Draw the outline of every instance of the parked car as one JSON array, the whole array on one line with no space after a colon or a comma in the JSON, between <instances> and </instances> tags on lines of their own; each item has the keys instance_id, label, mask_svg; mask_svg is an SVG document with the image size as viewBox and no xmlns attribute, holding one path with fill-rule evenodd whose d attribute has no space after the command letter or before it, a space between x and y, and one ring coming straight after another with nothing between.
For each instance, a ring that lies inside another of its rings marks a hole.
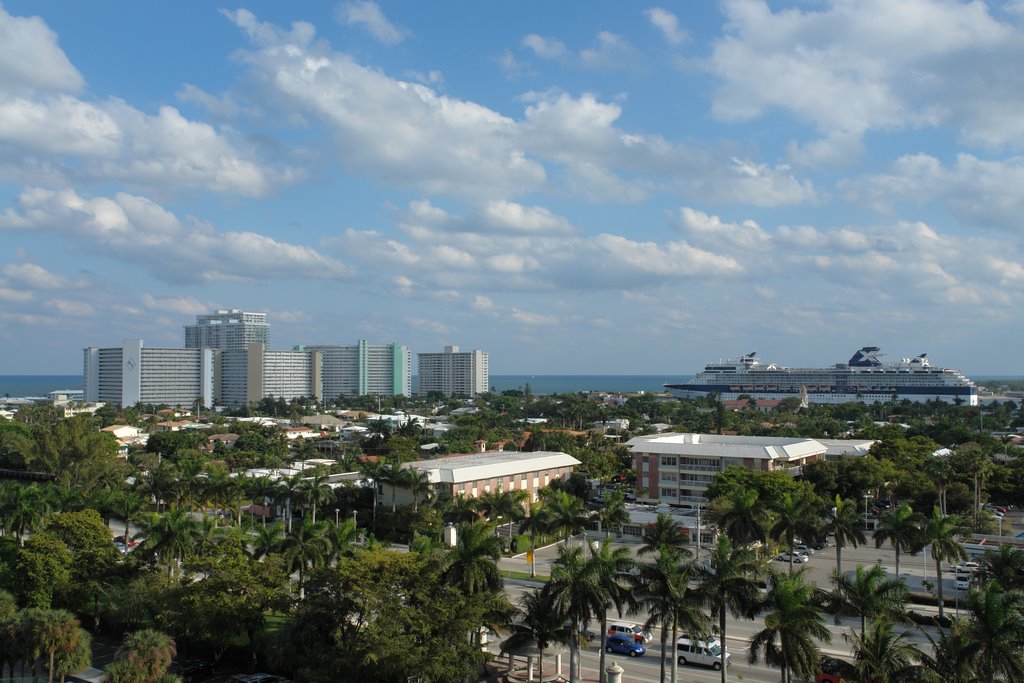
<instances>
[{"instance_id":1,"label":"parked car","mask_svg":"<svg viewBox=\"0 0 1024 683\"><path fill-rule=\"evenodd\" d=\"M624 634L616 633L607 637L606 642L606 651L610 653L625 654L632 657L643 655L646 651L644 645L629 634Z\"/></svg>"},{"instance_id":2,"label":"parked car","mask_svg":"<svg viewBox=\"0 0 1024 683\"><path fill-rule=\"evenodd\" d=\"M972 574L956 574L954 582L954 586L955 590L969 590L972 582L973 576Z\"/></svg>"},{"instance_id":3,"label":"parked car","mask_svg":"<svg viewBox=\"0 0 1024 683\"><path fill-rule=\"evenodd\" d=\"M852 681L856 679L856 670L853 665L843 660L832 657L822 656L820 660L820 665L821 671L815 678L815 683L841 683L844 681Z\"/></svg>"},{"instance_id":4,"label":"parked car","mask_svg":"<svg viewBox=\"0 0 1024 683\"><path fill-rule=\"evenodd\" d=\"M651 639L652 635L649 631L645 631L642 627L634 623L617 621L613 621L608 623L608 635L624 634L633 637L635 641L643 643Z\"/></svg>"},{"instance_id":5,"label":"parked car","mask_svg":"<svg viewBox=\"0 0 1024 683\"><path fill-rule=\"evenodd\" d=\"M809 556L800 553L794 552L792 556L792 561L795 563L805 563L809 561ZM775 559L779 561L789 562L790 558L790 552L782 552Z\"/></svg>"},{"instance_id":6,"label":"parked car","mask_svg":"<svg viewBox=\"0 0 1024 683\"><path fill-rule=\"evenodd\" d=\"M799 554L803 554L808 556L814 553L813 549L809 546L803 543L794 545L794 552Z\"/></svg>"},{"instance_id":7,"label":"parked car","mask_svg":"<svg viewBox=\"0 0 1024 683\"><path fill-rule=\"evenodd\" d=\"M965 561L958 564L954 567L954 571L959 574L960 573L973 573L979 569L979 564L974 561Z\"/></svg>"}]
</instances>

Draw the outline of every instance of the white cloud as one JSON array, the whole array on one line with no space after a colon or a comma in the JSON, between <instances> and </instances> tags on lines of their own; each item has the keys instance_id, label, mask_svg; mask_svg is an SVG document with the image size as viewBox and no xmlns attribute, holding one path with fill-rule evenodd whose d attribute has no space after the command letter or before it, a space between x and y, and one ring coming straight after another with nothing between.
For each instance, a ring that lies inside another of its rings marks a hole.
<instances>
[{"instance_id":1,"label":"white cloud","mask_svg":"<svg viewBox=\"0 0 1024 683\"><path fill-rule=\"evenodd\" d=\"M365 28L372 36L385 45L394 45L403 41L409 34L407 29L397 26L387 19L377 3L367 0L362 0L353 2L344 2L338 6L338 17L341 22L351 26L353 25Z\"/></svg>"},{"instance_id":2,"label":"white cloud","mask_svg":"<svg viewBox=\"0 0 1024 683\"><path fill-rule=\"evenodd\" d=\"M35 297L32 292L0 286L0 300L15 302L26 302L31 300Z\"/></svg>"},{"instance_id":3,"label":"white cloud","mask_svg":"<svg viewBox=\"0 0 1024 683\"><path fill-rule=\"evenodd\" d=\"M741 223L723 223L718 216L712 216L688 207L682 207L679 212L678 219L678 227L687 236L699 242L718 244L724 241L744 249L755 249L763 247L769 239L764 230L753 220L746 220Z\"/></svg>"},{"instance_id":4,"label":"white cloud","mask_svg":"<svg viewBox=\"0 0 1024 683\"><path fill-rule=\"evenodd\" d=\"M522 39L522 44L529 49L537 56L543 59L556 59L566 54L566 47L564 43L556 39L544 37L537 34L529 34Z\"/></svg>"},{"instance_id":5,"label":"white cloud","mask_svg":"<svg viewBox=\"0 0 1024 683\"><path fill-rule=\"evenodd\" d=\"M526 325L535 327L540 326L559 326L563 321L556 316L545 314L534 313L513 308L510 312L511 317L517 321Z\"/></svg>"},{"instance_id":6,"label":"white cloud","mask_svg":"<svg viewBox=\"0 0 1024 683\"><path fill-rule=\"evenodd\" d=\"M1011 113L1024 106L1024 73L1014 65L1024 61L1024 29L991 16L985 3L938 0L868 0L861 2L833 0L813 9L789 8L773 11L764 0L726 0L727 34L718 40L706 66L722 82L713 98L713 113L725 121L747 121L775 108L791 112L826 136L857 137L869 129L894 130L923 126L949 126L974 143L993 146L1018 145L1024 131L1024 121Z\"/></svg>"},{"instance_id":7,"label":"white cloud","mask_svg":"<svg viewBox=\"0 0 1024 683\"><path fill-rule=\"evenodd\" d=\"M646 9L645 13L652 25L658 29L669 44L676 46L689 40L689 34L679 26L679 21L675 14L665 9L658 7Z\"/></svg>"},{"instance_id":8,"label":"white cloud","mask_svg":"<svg viewBox=\"0 0 1024 683\"><path fill-rule=\"evenodd\" d=\"M233 119L238 117L242 111L242 107L230 96L226 94L219 96L211 95L193 84L187 83L176 93L177 100L199 105L216 117L227 119Z\"/></svg>"},{"instance_id":9,"label":"white cloud","mask_svg":"<svg viewBox=\"0 0 1024 683\"><path fill-rule=\"evenodd\" d=\"M984 160L969 154L958 155L954 164L946 166L937 158L926 153L900 156L890 167L888 171L842 182L838 185L848 199L871 206L883 212L891 212L901 203L921 205L935 201L943 202L954 215L967 225L998 228L1015 231L1020 231L1020 217L1024 211L1024 196L1019 192L1024 183L1024 157L1011 157L1000 160Z\"/></svg>"},{"instance_id":10,"label":"white cloud","mask_svg":"<svg viewBox=\"0 0 1024 683\"><path fill-rule=\"evenodd\" d=\"M602 31L597 34L597 43L595 47L585 49L580 52L580 59L583 65L590 68L629 68L633 66L637 58L637 51L621 36L608 31Z\"/></svg>"},{"instance_id":11,"label":"white cloud","mask_svg":"<svg viewBox=\"0 0 1024 683\"><path fill-rule=\"evenodd\" d=\"M57 37L40 17L13 17L0 6L0 92L10 95L30 93L38 91L77 92L84 86L84 80L67 58L57 42Z\"/></svg>"},{"instance_id":12,"label":"white cloud","mask_svg":"<svg viewBox=\"0 0 1024 683\"><path fill-rule=\"evenodd\" d=\"M50 272L41 266L33 263L24 263L20 264L6 264L0 268L0 274L7 283L20 286L25 288L51 290L74 288L82 286L65 278Z\"/></svg>"},{"instance_id":13,"label":"white cloud","mask_svg":"<svg viewBox=\"0 0 1024 683\"><path fill-rule=\"evenodd\" d=\"M169 297L157 298L148 293L144 293L141 299L142 303L147 309L175 313L188 316L206 313L215 308L208 303L203 302L191 297Z\"/></svg>"},{"instance_id":14,"label":"white cloud","mask_svg":"<svg viewBox=\"0 0 1024 683\"><path fill-rule=\"evenodd\" d=\"M44 306L55 311L60 314L65 316L86 317L95 315L95 310L92 305L87 302L75 301L64 299L52 299L45 302Z\"/></svg>"},{"instance_id":15,"label":"white cloud","mask_svg":"<svg viewBox=\"0 0 1024 683\"><path fill-rule=\"evenodd\" d=\"M193 223L182 224L178 218L147 198L121 193L112 198L101 197L86 199L71 190L52 191L40 188L28 188L18 197L18 210L8 209L0 218L0 229L51 231L82 240L95 251L148 269L162 279L172 282L190 282L284 278L335 279L350 277L350 270L338 260L321 254L311 247L286 243L248 231L216 232L207 227Z\"/></svg>"},{"instance_id":16,"label":"white cloud","mask_svg":"<svg viewBox=\"0 0 1024 683\"><path fill-rule=\"evenodd\" d=\"M438 335L445 336L452 334L452 328L436 320L429 320L413 317L406 317L405 322L412 328Z\"/></svg>"}]
</instances>

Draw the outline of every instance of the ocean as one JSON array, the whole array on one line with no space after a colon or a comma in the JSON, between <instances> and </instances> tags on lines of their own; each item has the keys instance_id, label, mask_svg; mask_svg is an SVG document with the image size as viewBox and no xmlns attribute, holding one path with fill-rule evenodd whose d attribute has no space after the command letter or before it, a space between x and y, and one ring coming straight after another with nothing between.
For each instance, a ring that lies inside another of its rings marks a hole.
<instances>
[{"instance_id":1,"label":"ocean","mask_svg":"<svg viewBox=\"0 0 1024 683\"><path fill-rule=\"evenodd\" d=\"M596 391L623 392L661 392L663 384L687 381L691 376L663 375L490 375L490 384L496 392L512 389L524 389L528 383L534 395ZM83 389L83 379L81 375L0 375L0 396L19 397L39 397L59 389ZM413 379L414 388L418 379L414 374Z\"/></svg>"},{"instance_id":2,"label":"ocean","mask_svg":"<svg viewBox=\"0 0 1024 683\"><path fill-rule=\"evenodd\" d=\"M45 397L50 391L67 389L76 390L83 390L83 377L79 375L0 375L0 397L10 397L14 398L27 397Z\"/></svg>"}]
</instances>

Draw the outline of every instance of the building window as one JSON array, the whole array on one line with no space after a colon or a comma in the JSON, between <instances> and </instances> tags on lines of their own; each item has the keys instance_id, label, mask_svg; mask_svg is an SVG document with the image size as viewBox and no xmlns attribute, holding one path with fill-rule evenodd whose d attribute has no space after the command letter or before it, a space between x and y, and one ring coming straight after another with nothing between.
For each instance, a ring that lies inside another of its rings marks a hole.
<instances>
[{"instance_id":1,"label":"building window","mask_svg":"<svg viewBox=\"0 0 1024 683\"><path fill-rule=\"evenodd\" d=\"M677 458L674 456L662 456L660 463L662 467L669 466L673 467L677 466Z\"/></svg>"},{"instance_id":2,"label":"building window","mask_svg":"<svg viewBox=\"0 0 1024 683\"><path fill-rule=\"evenodd\" d=\"M668 488L660 488L660 496L663 498L669 497L670 498L676 498L678 495L678 489Z\"/></svg>"}]
</instances>

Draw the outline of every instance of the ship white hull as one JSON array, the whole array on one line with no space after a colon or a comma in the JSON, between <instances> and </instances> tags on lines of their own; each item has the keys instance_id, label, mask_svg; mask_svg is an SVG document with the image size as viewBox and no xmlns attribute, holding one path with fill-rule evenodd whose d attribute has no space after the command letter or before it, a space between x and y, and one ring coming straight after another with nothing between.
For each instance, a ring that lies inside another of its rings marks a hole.
<instances>
[{"instance_id":1,"label":"ship white hull","mask_svg":"<svg viewBox=\"0 0 1024 683\"><path fill-rule=\"evenodd\" d=\"M801 392L778 391L774 392L750 390L730 391L717 391L710 387L706 389L696 388L689 384L687 389L675 388L671 385L666 385L671 395L680 398L703 398L714 392L722 400L738 400L741 396L759 400L783 400L789 398L801 398ZM852 392L813 391L807 390L807 402L821 404L841 404L850 402L875 403L892 403L894 399L893 392ZM934 400L955 405L959 401L961 405L978 406L978 398L976 394L955 395L947 394L935 394L929 395L927 391L910 394L895 391L895 401L909 400L915 402Z\"/></svg>"}]
</instances>

